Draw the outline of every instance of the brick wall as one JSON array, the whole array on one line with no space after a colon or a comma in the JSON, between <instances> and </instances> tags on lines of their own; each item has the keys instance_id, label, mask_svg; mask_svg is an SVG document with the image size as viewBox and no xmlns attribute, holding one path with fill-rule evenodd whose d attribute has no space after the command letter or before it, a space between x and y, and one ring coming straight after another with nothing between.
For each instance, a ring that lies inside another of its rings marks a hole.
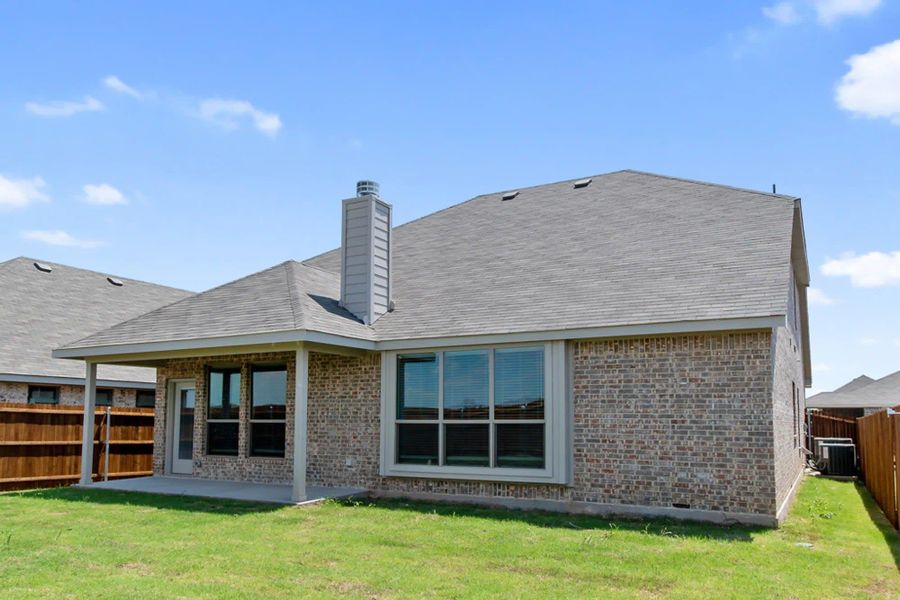
<instances>
[{"instance_id":1,"label":"brick wall","mask_svg":"<svg viewBox=\"0 0 900 600\"><path fill-rule=\"evenodd\" d=\"M379 477L380 431L380 355L352 357L310 353L309 377L307 484L312 485L362 487L375 491L592 502L660 507L687 506L694 509L774 515L777 500L773 435L773 337L769 331L675 336L572 342L570 346L573 401L573 486L391 477ZM154 470L163 471L165 432L164 398L169 380L181 378L193 379L198 390L194 436L196 477L288 483L291 478L294 354L288 353L173 360L159 372ZM251 362L279 360L288 364L288 447L285 459L257 459L247 456L248 368ZM243 368L241 404L241 455L237 457L204 457L206 392L205 369L210 364L240 364Z\"/></svg>"},{"instance_id":2,"label":"brick wall","mask_svg":"<svg viewBox=\"0 0 900 600\"><path fill-rule=\"evenodd\" d=\"M166 398L169 384L172 380L189 379L195 383L195 405L193 447L193 476L210 479L249 481L263 483L290 483L292 479L294 389L294 352L262 353L172 360L158 370L156 414L154 429L154 473L161 474L165 472L165 446L168 433ZM249 432L250 428L250 366L254 363L286 363L287 369L286 445L284 458L250 456ZM206 370L210 365L221 366L239 366L241 370L239 445L238 456L215 456L206 454L207 383Z\"/></svg>"},{"instance_id":3,"label":"brick wall","mask_svg":"<svg viewBox=\"0 0 900 600\"><path fill-rule=\"evenodd\" d=\"M707 510L767 514L774 514L775 495L772 471L771 336L769 332L694 335L574 342L573 351L574 446L575 450L573 498L580 501L665 507L678 506Z\"/></svg>"},{"instance_id":4,"label":"brick wall","mask_svg":"<svg viewBox=\"0 0 900 600\"><path fill-rule=\"evenodd\" d=\"M28 403L28 384L15 382L0 382L0 403ZM59 404L73 406L82 405L84 398L84 386L78 385L49 385L59 389ZM136 393L135 389L113 388L113 405L117 407L135 407Z\"/></svg>"},{"instance_id":5,"label":"brick wall","mask_svg":"<svg viewBox=\"0 0 900 600\"><path fill-rule=\"evenodd\" d=\"M804 455L801 448L805 445L805 430L803 426L805 410L805 394L801 345L790 328L780 327L776 331L773 342L774 358L773 362L774 372L772 400L774 417L774 473L776 489L776 503L779 508L787 497L793 485L804 466ZM796 413L793 398L794 389L799 395L800 403ZM800 436L796 434L796 417L800 420Z\"/></svg>"}]
</instances>

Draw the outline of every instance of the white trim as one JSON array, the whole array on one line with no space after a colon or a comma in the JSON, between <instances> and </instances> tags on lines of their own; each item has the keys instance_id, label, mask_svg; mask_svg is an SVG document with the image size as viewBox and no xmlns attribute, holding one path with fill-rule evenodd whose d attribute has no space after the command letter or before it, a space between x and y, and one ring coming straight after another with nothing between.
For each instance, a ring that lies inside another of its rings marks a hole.
<instances>
[{"instance_id":1,"label":"white trim","mask_svg":"<svg viewBox=\"0 0 900 600\"><path fill-rule=\"evenodd\" d=\"M295 362L294 436L293 445L293 481L291 498L293 502L304 502L307 497L306 478L308 431L307 427L308 415L308 386L309 352L306 348L301 348L296 351Z\"/></svg>"},{"instance_id":2,"label":"white trim","mask_svg":"<svg viewBox=\"0 0 900 600\"><path fill-rule=\"evenodd\" d=\"M173 455L172 446L174 435L174 427L175 411L173 399L175 394L175 386L180 383L193 383L196 387L196 381L192 378L175 378L167 380L164 410L165 418L165 437L163 445L164 451L164 462L163 471L165 475L172 475L172 465Z\"/></svg>"},{"instance_id":3,"label":"white trim","mask_svg":"<svg viewBox=\"0 0 900 600\"><path fill-rule=\"evenodd\" d=\"M73 377L29 375L24 375L0 373L0 381L6 382L34 384L64 385L85 386L85 378ZM152 382L117 381L118 380L98 379L95 384L99 387L110 388L146 390L155 390L156 384Z\"/></svg>"},{"instance_id":4,"label":"white trim","mask_svg":"<svg viewBox=\"0 0 900 600\"><path fill-rule=\"evenodd\" d=\"M82 444L80 472L80 483L84 485L92 483L92 467L93 463L95 410L96 400L96 384L97 364L92 362L85 362L85 389L83 419Z\"/></svg>"},{"instance_id":5,"label":"white trim","mask_svg":"<svg viewBox=\"0 0 900 600\"><path fill-rule=\"evenodd\" d=\"M63 348L51 351L54 358L116 357L117 362L126 362L132 354L144 355L191 350L222 348L238 348L242 346L301 343L306 342L371 351L408 350L431 348L445 348L470 345L495 345L513 343L544 342L556 340L589 339L620 337L758 329L770 329L785 325L785 315L763 317L671 322L586 328L460 336L453 336L375 341L304 330L292 330L268 333L169 341Z\"/></svg>"},{"instance_id":6,"label":"white trim","mask_svg":"<svg viewBox=\"0 0 900 600\"><path fill-rule=\"evenodd\" d=\"M544 351L545 411L543 420L545 439L545 468L537 469L401 464L394 461L396 446L396 360L400 352L390 351L383 353L382 360L380 475L391 477L405 477L565 484L570 482L568 420L568 400L566 369L566 345L564 341L556 341L542 344ZM470 349L487 349L534 346L534 344L521 343L504 346L496 345L475 347ZM438 353L440 366L442 348L429 348L428 351ZM439 409L443 386L439 383ZM439 379L444 370L439 368ZM441 457L443 448L439 448Z\"/></svg>"}]
</instances>

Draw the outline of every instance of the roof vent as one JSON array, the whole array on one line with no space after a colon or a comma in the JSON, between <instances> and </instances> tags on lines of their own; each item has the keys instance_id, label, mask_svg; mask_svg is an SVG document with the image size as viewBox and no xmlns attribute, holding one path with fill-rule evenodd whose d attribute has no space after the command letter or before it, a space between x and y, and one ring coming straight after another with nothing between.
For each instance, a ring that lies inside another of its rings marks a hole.
<instances>
[{"instance_id":1,"label":"roof vent","mask_svg":"<svg viewBox=\"0 0 900 600\"><path fill-rule=\"evenodd\" d=\"M513 199L519 195L519 191L509 191L511 192L507 192L502 195L502 201L505 201Z\"/></svg>"},{"instance_id":2,"label":"roof vent","mask_svg":"<svg viewBox=\"0 0 900 600\"><path fill-rule=\"evenodd\" d=\"M581 179L574 182L573 187L575 189L587 187L592 181L592 179L590 178L584 178L586 179Z\"/></svg>"},{"instance_id":3,"label":"roof vent","mask_svg":"<svg viewBox=\"0 0 900 600\"><path fill-rule=\"evenodd\" d=\"M43 272L48 273L52 272L52 268L48 265L38 262L34 262L33 265L37 270Z\"/></svg>"},{"instance_id":4,"label":"roof vent","mask_svg":"<svg viewBox=\"0 0 900 600\"><path fill-rule=\"evenodd\" d=\"M112 277L106 277L107 281L112 285L120 287L124 285L124 283L122 280Z\"/></svg>"},{"instance_id":5,"label":"roof vent","mask_svg":"<svg viewBox=\"0 0 900 600\"><path fill-rule=\"evenodd\" d=\"M379 185L377 182L369 180L361 180L356 183L357 193L357 197L371 196L377 199L380 198L379 191Z\"/></svg>"}]
</instances>

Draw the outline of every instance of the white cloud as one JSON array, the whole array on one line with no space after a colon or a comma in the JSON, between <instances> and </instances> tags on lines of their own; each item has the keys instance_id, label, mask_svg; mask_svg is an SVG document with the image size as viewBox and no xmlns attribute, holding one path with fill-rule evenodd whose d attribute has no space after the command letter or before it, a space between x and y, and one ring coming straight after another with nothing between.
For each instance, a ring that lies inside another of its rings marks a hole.
<instances>
[{"instance_id":1,"label":"white cloud","mask_svg":"<svg viewBox=\"0 0 900 600\"><path fill-rule=\"evenodd\" d=\"M763 15L772 21L780 25L794 25L806 20L814 15L819 24L826 26L832 26L844 18L851 17L865 16L875 11L881 4L882 0L783 0L762 8Z\"/></svg>"},{"instance_id":2,"label":"white cloud","mask_svg":"<svg viewBox=\"0 0 900 600\"><path fill-rule=\"evenodd\" d=\"M42 178L36 177L29 179L9 179L0 174L0 210L23 208L34 202L48 201L49 197L41 191L46 185Z\"/></svg>"},{"instance_id":3,"label":"white cloud","mask_svg":"<svg viewBox=\"0 0 900 600\"><path fill-rule=\"evenodd\" d=\"M830 305L834 304L834 300L831 298L820 289L810 287L807 291L807 299L809 304L814 305Z\"/></svg>"},{"instance_id":4,"label":"white cloud","mask_svg":"<svg viewBox=\"0 0 900 600\"><path fill-rule=\"evenodd\" d=\"M144 95L132 87L126 84L120 79L112 74L103 79L103 84L109 89L118 93L128 95L138 99L142 98Z\"/></svg>"},{"instance_id":5,"label":"white cloud","mask_svg":"<svg viewBox=\"0 0 900 600\"><path fill-rule=\"evenodd\" d=\"M863 346L873 346L879 344L879 340L875 338L869 337L864 337L859 339L859 344Z\"/></svg>"},{"instance_id":6,"label":"white cloud","mask_svg":"<svg viewBox=\"0 0 900 600\"><path fill-rule=\"evenodd\" d=\"M819 22L824 25L831 25L846 17L855 16L864 16L869 14L876 10L881 4L881 0L813 0L813 5Z\"/></svg>"},{"instance_id":7,"label":"white cloud","mask_svg":"<svg viewBox=\"0 0 900 600\"><path fill-rule=\"evenodd\" d=\"M29 230L21 233L22 239L41 242L49 245L82 248L94 248L102 245L102 242L94 240L88 240L76 238L64 231L60 230Z\"/></svg>"},{"instance_id":8,"label":"white cloud","mask_svg":"<svg viewBox=\"0 0 900 600\"><path fill-rule=\"evenodd\" d=\"M100 205L114 205L128 203L126 198L117 188L105 183L100 184L88 184L83 186L84 195L84 201L91 204Z\"/></svg>"},{"instance_id":9,"label":"white cloud","mask_svg":"<svg viewBox=\"0 0 900 600\"><path fill-rule=\"evenodd\" d=\"M199 117L205 120L227 129L238 129L241 119L250 119L254 127L263 134L274 137L282 127L282 123L278 114L264 111L256 108L249 101L215 98L201 100L199 107Z\"/></svg>"},{"instance_id":10,"label":"white cloud","mask_svg":"<svg viewBox=\"0 0 900 600\"><path fill-rule=\"evenodd\" d=\"M37 116L46 117L67 117L84 112L92 112L105 110L105 106L101 102L90 96L85 96L82 101L58 101L46 103L31 102L25 103L25 108L31 113Z\"/></svg>"},{"instance_id":11,"label":"white cloud","mask_svg":"<svg viewBox=\"0 0 900 600\"><path fill-rule=\"evenodd\" d=\"M892 42L871 48L868 52L852 56L846 61L850 68L837 85L835 98L839 107L856 115L871 118L886 118L896 125L900 125L900 39Z\"/></svg>"},{"instance_id":12,"label":"white cloud","mask_svg":"<svg viewBox=\"0 0 900 600\"><path fill-rule=\"evenodd\" d=\"M827 276L849 276L853 287L869 288L900 284L900 250L889 253L875 251L860 256L850 253L836 259L828 259L820 268L821 273Z\"/></svg>"},{"instance_id":13,"label":"white cloud","mask_svg":"<svg viewBox=\"0 0 900 600\"><path fill-rule=\"evenodd\" d=\"M900 348L900 339L895 339L893 342L895 346L895 347Z\"/></svg>"},{"instance_id":14,"label":"white cloud","mask_svg":"<svg viewBox=\"0 0 900 600\"><path fill-rule=\"evenodd\" d=\"M770 6L764 6L762 9L764 16L782 25L789 25L798 22L801 18L800 14L794 2L788 1L782 1Z\"/></svg>"}]
</instances>

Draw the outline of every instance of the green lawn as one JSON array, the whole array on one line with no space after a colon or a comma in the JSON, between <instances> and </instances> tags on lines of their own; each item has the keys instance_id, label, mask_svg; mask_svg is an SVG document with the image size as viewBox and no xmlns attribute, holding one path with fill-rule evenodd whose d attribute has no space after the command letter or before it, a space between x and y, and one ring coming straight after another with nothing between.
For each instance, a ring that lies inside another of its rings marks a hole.
<instances>
[{"instance_id":1,"label":"green lawn","mask_svg":"<svg viewBox=\"0 0 900 600\"><path fill-rule=\"evenodd\" d=\"M1 598L142 597L413 597L550 597L805 598L900 597L900 542L863 488L851 483L808 478L788 521L782 529L726 528L661 521L640 522L402 502L331 503L304 508L71 489L59 489L0 494L0 594Z\"/></svg>"}]
</instances>

